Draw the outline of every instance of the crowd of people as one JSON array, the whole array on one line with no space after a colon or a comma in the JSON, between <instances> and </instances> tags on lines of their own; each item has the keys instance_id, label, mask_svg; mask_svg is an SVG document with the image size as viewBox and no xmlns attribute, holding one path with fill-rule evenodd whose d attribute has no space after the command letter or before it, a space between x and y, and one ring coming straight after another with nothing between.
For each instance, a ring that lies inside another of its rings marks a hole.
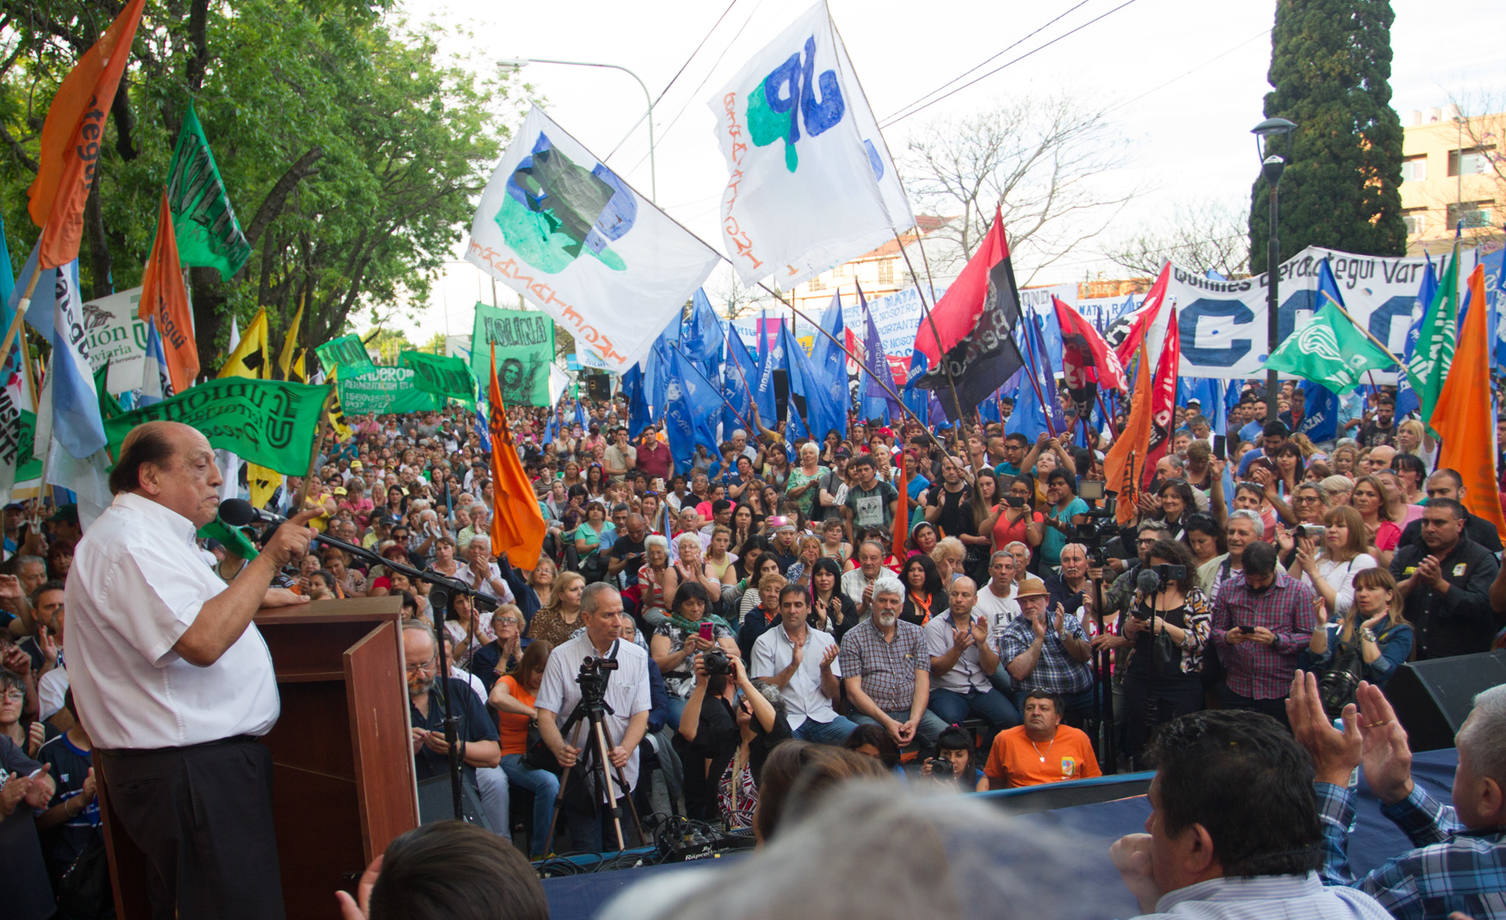
<instances>
[{"instance_id":1,"label":"crowd of people","mask_svg":"<svg viewBox=\"0 0 1506 920\"><path fill-rule=\"evenodd\" d=\"M736 430L681 469L656 423L630 433L622 399L588 405L585 423L553 429L546 410L514 413L514 437L548 530L539 559L516 566L492 544L493 484L484 423L459 407L413 416L352 419L354 437L324 442L308 483L291 476L265 502L266 508L381 557L381 565L319 542L305 555L249 539L198 541L203 580L233 584L252 566L293 601L389 595L399 597L418 780L448 776L442 717L456 700L465 784L483 824L537 857L556 851L616 849L634 842L651 816L675 814L757 834L764 776L781 747L842 749L878 761L883 772L927 775L968 790L1002 789L1157 766L1168 727L1205 710L1249 711L1289 725L1289 707L1315 705L1330 722L1358 702L1367 711L1403 661L1483 651L1500 644L1506 597L1495 528L1466 511L1460 473L1435 467L1436 447L1416 421L1394 419L1394 394L1378 389L1334 444L1315 445L1299 434L1302 391L1285 388L1277 422L1252 388L1216 433L1196 402L1179 409L1168 446L1125 527L1111 525L1114 497L1097 498L1112 432L1009 435L999 423L934 428L853 422L848 431L791 444L774 429ZM0 618L6 619L0 687L0 812L34 820L39 875L60 893L100 828L89 736L68 687L99 690L100 674L79 674L90 648L65 645L64 596L86 595L97 575L69 571L82 532L75 509L30 503L5 508ZM584 720L563 728L582 698L583 666L612 659L605 683L607 744L592 744ZM437 570L475 591L435 610L429 585L398 567Z\"/></svg>"}]
</instances>

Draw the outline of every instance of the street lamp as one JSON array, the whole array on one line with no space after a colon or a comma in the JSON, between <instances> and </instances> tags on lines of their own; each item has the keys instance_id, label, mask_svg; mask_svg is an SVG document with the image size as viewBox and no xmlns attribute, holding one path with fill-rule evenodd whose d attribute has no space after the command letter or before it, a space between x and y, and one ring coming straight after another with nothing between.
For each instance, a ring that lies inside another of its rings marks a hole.
<instances>
[{"instance_id":1,"label":"street lamp","mask_svg":"<svg viewBox=\"0 0 1506 920\"><path fill-rule=\"evenodd\" d=\"M515 58L498 61L501 66L516 69L530 63L613 69L627 74L635 80L643 91L647 105L647 123L649 142L649 160L651 177L651 201L657 199L654 149L655 145L653 121L653 101L647 86L634 72L623 66L614 64L553 59L529 58Z\"/></svg>"},{"instance_id":2,"label":"street lamp","mask_svg":"<svg viewBox=\"0 0 1506 920\"><path fill-rule=\"evenodd\" d=\"M1297 126L1294 122L1281 118L1268 118L1253 128L1252 133L1256 135L1258 155L1261 161L1261 172L1269 187L1269 225L1267 271L1268 326L1267 359L1279 345L1278 302L1279 261L1278 236L1278 185L1286 166L1291 134ZM1276 421L1278 414L1278 383L1276 370L1267 366L1267 423Z\"/></svg>"}]
</instances>

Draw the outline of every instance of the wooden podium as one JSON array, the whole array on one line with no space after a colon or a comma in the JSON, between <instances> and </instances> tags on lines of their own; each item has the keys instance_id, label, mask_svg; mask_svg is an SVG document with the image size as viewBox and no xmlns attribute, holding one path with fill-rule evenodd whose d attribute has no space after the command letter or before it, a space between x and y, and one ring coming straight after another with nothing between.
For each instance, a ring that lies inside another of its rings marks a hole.
<instances>
[{"instance_id":1,"label":"wooden podium","mask_svg":"<svg viewBox=\"0 0 1506 920\"><path fill-rule=\"evenodd\" d=\"M325 920L338 914L333 895L338 887L351 891L364 868L395 837L419 825L400 629L400 599L392 596L315 602L300 607L265 609L254 618L271 651L281 700L281 716L265 740L274 760L274 812L286 913L290 920ZM150 917L142 854L124 836L113 831L106 789L100 791L117 911L122 920Z\"/></svg>"}]
</instances>

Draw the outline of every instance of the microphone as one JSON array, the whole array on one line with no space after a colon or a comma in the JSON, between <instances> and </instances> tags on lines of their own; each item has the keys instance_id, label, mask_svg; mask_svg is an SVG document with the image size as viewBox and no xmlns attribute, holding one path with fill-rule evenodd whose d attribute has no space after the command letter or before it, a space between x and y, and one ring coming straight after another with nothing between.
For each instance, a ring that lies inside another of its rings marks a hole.
<instances>
[{"instance_id":1,"label":"microphone","mask_svg":"<svg viewBox=\"0 0 1506 920\"><path fill-rule=\"evenodd\" d=\"M273 512L257 508L248 501L237 498L221 501L218 510L219 518L225 523L232 526L242 526L258 522L276 525L286 522L286 518Z\"/></svg>"},{"instance_id":2,"label":"microphone","mask_svg":"<svg viewBox=\"0 0 1506 920\"><path fill-rule=\"evenodd\" d=\"M1161 578L1157 572L1148 568L1143 568L1136 577L1136 586L1142 594L1148 595L1157 592L1161 585Z\"/></svg>"}]
</instances>

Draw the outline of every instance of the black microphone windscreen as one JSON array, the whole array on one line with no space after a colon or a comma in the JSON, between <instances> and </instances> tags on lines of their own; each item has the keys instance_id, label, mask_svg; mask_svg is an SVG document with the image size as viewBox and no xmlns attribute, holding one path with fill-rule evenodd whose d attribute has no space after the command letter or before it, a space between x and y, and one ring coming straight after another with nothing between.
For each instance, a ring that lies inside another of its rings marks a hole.
<instances>
[{"instance_id":1,"label":"black microphone windscreen","mask_svg":"<svg viewBox=\"0 0 1506 920\"><path fill-rule=\"evenodd\" d=\"M220 519L225 523L234 526L242 526L255 522L258 518L254 508L249 501L237 498L231 498L221 502L218 511Z\"/></svg>"},{"instance_id":2,"label":"black microphone windscreen","mask_svg":"<svg viewBox=\"0 0 1506 920\"><path fill-rule=\"evenodd\" d=\"M1158 573L1150 569L1142 569L1137 576L1136 580L1137 588L1144 594L1149 594L1159 590L1161 582Z\"/></svg>"}]
</instances>

